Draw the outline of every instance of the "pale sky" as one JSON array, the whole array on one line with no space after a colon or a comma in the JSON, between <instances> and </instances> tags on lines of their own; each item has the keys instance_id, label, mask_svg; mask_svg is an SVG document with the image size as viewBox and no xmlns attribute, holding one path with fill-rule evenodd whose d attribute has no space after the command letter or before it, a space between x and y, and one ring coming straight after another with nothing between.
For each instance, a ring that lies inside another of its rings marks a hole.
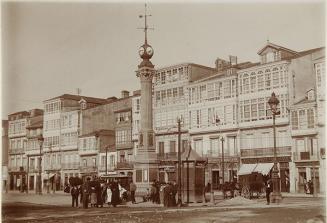
<instances>
[{"instance_id":1,"label":"pale sky","mask_svg":"<svg viewBox=\"0 0 327 223\"><path fill-rule=\"evenodd\" d=\"M120 97L120 90L137 90L141 86L134 72L141 60L138 55L138 49L144 42L144 33L136 28L143 26L144 21L137 17L144 12L144 2L125 3L93 2L56 3L8 2L2 4L2 118L6 120L9 113L36 108L43 108L42 101L65 93L76 94L76 88L82 88L82 95L105 98L113 96ZM256 63L259 59L257 53L266 43L268 37L270 42L298 51L325 46L325 5L316 1L312 3L243 3L195 2L189 3L157 3L148 1L148 12L153 15L149 19L149 26L156 29L148 33L148 41L155 51L152 61L156 68L186 62L191 62L213 67L216 57L228 59L228 55L238 56L238 62L251 61Z\"/></svg>"}]
</instances>

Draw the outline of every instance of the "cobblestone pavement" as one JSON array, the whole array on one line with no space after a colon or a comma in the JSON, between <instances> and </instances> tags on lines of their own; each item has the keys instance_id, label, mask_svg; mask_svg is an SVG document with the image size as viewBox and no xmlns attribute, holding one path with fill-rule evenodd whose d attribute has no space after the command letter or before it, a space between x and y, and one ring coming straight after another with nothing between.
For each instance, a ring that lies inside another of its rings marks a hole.
<instances>
[{"instance_id":1,"label":"cobblestone pavement","mask_svg":"<svg viewBox=\"0 0 327 223\"><path fill-rule=\"evenodd\" d=\"M27 195L19 194L7 194L3 196L3 222L95 222L129 222L206 222L289 222L325 222L325 200L322 198L316 198L290 197L284 198L281 204L276 204L266 205L264 199L258 199L249 201L240 199L228 200L217 200L215 206L210 203L201 204L190 204L189 207L177 208L163 208L162 206L153 204L149 202L134 204L127 203L116 208L106 206L103 208L90 208L86 210L81 208L74 208L70 207L71 197L67 194L51 194L39 195L31 194Z\"/></svg>"}]
</instances>

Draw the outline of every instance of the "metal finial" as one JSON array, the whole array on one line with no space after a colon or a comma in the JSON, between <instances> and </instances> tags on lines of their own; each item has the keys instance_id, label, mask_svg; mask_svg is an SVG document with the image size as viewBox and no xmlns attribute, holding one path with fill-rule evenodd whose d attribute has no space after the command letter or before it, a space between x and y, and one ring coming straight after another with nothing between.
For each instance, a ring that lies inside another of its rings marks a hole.
<instances>
[{"instance_id":1,"label":"metal finial","mask_svg":"<svg viewBox=\"0 0 327 223\"><path fill-rule=\"evenodd\" d=\"M147 14L147 5L145 2L145 10L144 15L139 15L139 18L143 18L144 16L144 27L140 28L144 30L145 34L145 44L147 44L147 31L148 29L152 29L153 31L153 28L148 28L147 21L147 17L149 16L153 16L149 14Z\"/></svg>"}]
</instances>

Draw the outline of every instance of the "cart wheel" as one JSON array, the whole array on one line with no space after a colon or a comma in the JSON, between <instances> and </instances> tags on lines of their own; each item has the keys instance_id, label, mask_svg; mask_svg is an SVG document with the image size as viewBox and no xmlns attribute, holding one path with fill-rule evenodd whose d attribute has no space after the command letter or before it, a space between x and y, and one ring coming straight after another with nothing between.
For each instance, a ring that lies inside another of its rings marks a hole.
<instances>
[{"instance_id":1,"label":"cart wheel","mask_svg":"<svg viewBox=\"0 0 327 223\"><path fill-rule=\"evenodd\" d=\"M240 196L239 190L234 190L234 197L236 197Z\"/></svg>"},{"instance_id":2,"label":"cart wheel","mask_svg":"<svg viewBox=\"0 0 327 223\"><path fill-rule=\"evenodd\" d=\"M245 198L250 199L250 191L248 186L244 186L246 187L243 187L241 192L241 196Z\"/></svg>"},{"instance_id":3,"label":"cart wheel","mask_svg":"<svg viewBox=\"0 0 327 223\"><path fill-rule=\"evenodd\" d=\"M258 197L263 198L265 198L265 192L266 194L265 187L262 187L260 192L260 196Z\"/></svg>"}]
</instances>

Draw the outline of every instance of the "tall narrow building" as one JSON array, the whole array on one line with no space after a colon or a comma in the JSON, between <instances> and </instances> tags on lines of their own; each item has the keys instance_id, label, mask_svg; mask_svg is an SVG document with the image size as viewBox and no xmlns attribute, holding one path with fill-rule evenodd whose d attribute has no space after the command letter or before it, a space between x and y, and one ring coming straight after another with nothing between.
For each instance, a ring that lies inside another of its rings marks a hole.
<instances>
[{"instance_id":1,"label":"tall narrow building","mask_svg":"<svg viewBox=\"0 0 327 223\"><path fill-rule=\"evenodd\" d=\"M140 79L141 85L141 99L140 108L141 118L140 122L141 124L139 138L139 147L135 159L135 164L134 171L135 169L134 179L140 191L144 190L149 187L150 183L155 180L158 176L158 169L157 158L155 149L153 125L152 95L152 79L155 73L154 65L152 64L150 60L152 57L154 52L152 47L148 44L147 39L147 32L148 28L147 23L147 15L145 7L145 14L139 17L145 19L145 24L144 28L145 38L144 44L139 48L139 55L142 59L142 61L138 66L137 75Z\"/></svg>"}]
</instances>

